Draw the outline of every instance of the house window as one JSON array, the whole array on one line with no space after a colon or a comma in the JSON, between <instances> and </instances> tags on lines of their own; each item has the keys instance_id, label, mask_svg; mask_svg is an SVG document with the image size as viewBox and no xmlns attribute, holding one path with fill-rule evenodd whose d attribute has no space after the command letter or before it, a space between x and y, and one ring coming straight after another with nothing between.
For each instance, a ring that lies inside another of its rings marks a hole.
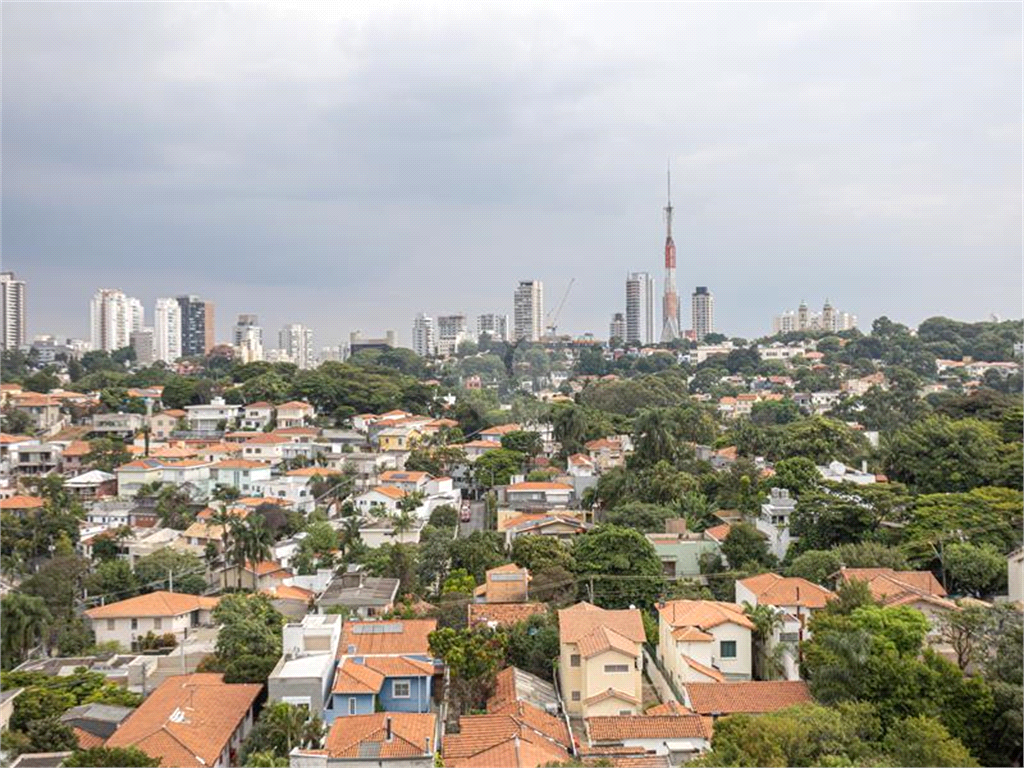
<instances>
[{"instance_id":1,"label":"house window","mask_svg":"<svg viewBox=\"0 0 1024 768\"><path fill-rule=\"evenodd\" d=\"M572 654L570 658L570 667L579 667L581 662L580 660L581 658L579 654Z\"/></svg>"},{"instance_id":2,"label":"house window","mask_svg":"<svg viewBox=\"0 0 1024 768\"><path fill-rule=\"evenodd\" d=\"M157 617L159 618L154 618L154 629L162 629L162 618Z\"/></svg>"},{"instance_id":3,"label":"house window","mask_svg":"<svg viewBox=\"0 0 1024 768\"><path fill-rule=\"evenodd\" d=\"M136 618L132 618L131 621L131 629L134 630L138 629L138 619Z\"/></svg>"},{"instance_id":4,"label":"house window","mask_svg":"<svg viewBox=\"0 0 1024 768\"><path fill-rule=\"evenodd\" d=\"M720 654L722 659L731 658L736 658L737 652L736 641L720 641Z\"/></svg>"},{"instance_id":5,"label":"house window","mask_svg":"<svg viewBox=\"0 0 1024 768\"><path fill-rule=\"evenodd\" d=\"M349 697L348 702L348 715L356 715L356 709L357 701L355 697Z\"/></svg>"},{"instance_id":6,"label":"house window","mask_svg":"<svg viewBox=\"0 0 1024 768\"><path fill-rule=\"evenodd\" d=\"M113 619L107 619L106 625L107 631L111 631L115 630L115 620Z\"/></svg>"},{"instance_id":7,"label":"house window","mask_svg":"<svg viewBox=\"0 0 1024 768\"><path fill-rule=\"evenodd\" d=\"M401 680L395 680L392 684L392 698L410 698L411 694L411 687L409 681Z\"/></svg>"},{"instance_id":8,"label":"house window","mask_svg":"<svg viewBox=\"0 0 1024 768\"><path fill-rule=\"evenodd\" d=\"M604 669L605 673L624 673L629 671L629 665L623 664L605 664Z\"/></svg>"},{"instance_id":9,"label":"house window","mask_svg":"<svg viewBox=\"0 0 1024 768\"><path fill-rule=\"evenodd\" d=\"M632 710L620 710L618 714L621 716L630 716L633 714Z\"/></svg>"},{"instance_id":10,"label":"house window","mask_svg":"<svg viewBox=\"0 0 1024 768\"><path fill-rule=\"evenodd\" d=\"M572 701L580 701L580 691L572 691L572 696L571 694Z\"/></svg>"}]
</instances>

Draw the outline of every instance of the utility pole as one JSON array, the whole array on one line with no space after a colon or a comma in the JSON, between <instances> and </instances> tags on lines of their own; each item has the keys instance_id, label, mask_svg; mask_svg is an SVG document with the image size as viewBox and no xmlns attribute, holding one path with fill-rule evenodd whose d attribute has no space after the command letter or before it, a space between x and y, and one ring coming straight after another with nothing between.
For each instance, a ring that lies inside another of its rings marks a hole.
<instances>
[{"instance_id":1,"label":"utility pole","mask_svg":"<svg viewBox=\"0 0 1024 768\"><path fill-rule=\"evenodd\" d=\"M169 592L173 592L173 569L169 567L168 571L169 581Z\"/></svg>"}]
</instances>

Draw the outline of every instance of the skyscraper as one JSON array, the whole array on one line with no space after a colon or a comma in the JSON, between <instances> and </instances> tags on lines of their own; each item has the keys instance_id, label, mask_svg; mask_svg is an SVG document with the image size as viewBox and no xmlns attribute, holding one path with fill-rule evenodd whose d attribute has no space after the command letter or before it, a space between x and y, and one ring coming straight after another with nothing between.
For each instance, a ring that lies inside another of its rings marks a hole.
<instances>
[{"instance_id":1,"label":"skyscraper","mask_svg":"<svg viewBox=\"0 0 1024 768\"><path fill-rule=\"evenodd\" d=\"M143 305L141 301L132 297L127 298L129 318L130 333L143 330L145 326L145 315Z\"/></svg>"},{"instance_id":2,"label":"skyscraper","mask_svg":"<svg viewBox=\"0 0 1024 768\"><path fill-rule=\"evenodd\" d=\"M436 343L434 323L432 318L420 312L414 320L412 331L412 348L415 353L422 357L429 357L436 354Z\"/></svg>"},{"instance_id":3,"label":"skyscraper","mask_svg":"<svg viewBox=\"0 0 1024 768\"><path fill-rule=\"evenodd\" d=\"M215 306L213 302L205 301L205 307L204 330L204 352L208 354L216 345L215 330Z\"/></svg>"},{"instance_id":4,"label":"skyscraper","mask_svg":"<svg viewBox=\"0 0 1024 768\"><path fill-rule=\"evenodd\" d=\"M177 297L180 309L181 321L181 354L186 357L193 356L204 356L208 350L207 344L209 335L209 348L212 348L212 314L208 326L207 317L207 311L208 305L212 310L212 305L193 295Z\"/></svg>"},{"instance_id":5,"label":"skyscraper","mask_svg":"<svg viewBox=\"0 0 1024 768\"><path fill-rule=\"evenodd\" d=\"M26 282L14 279L14 272L1 272L0 277L0 347L4 350L15 350L26 343L26 314L25 310Z\"/></svg>"},{"instance_id":6,"label":"skyscraper","mask_svg":"<svg viewBox=\"0 0 1024 768\"><path fill-rule=\"evenodd\" d=\"M707 335L714 332L714 297L709 292L706 286L697 286L691 297L692 326L697 342L702 342Z\"/></svg>"},{"instance_id":7,"label":"skyscraper","mask_svg":"<svg viewBox=\"0 0 1024 768\"><path fill-rule=\"evenodd\" d=\"M621 341L625 338L626 332L626 320L623 313L614 313L609 327L609 340L616 339Z\"/></svg>"},{"instance_id":8,"label":"skyscraper","mask_svg":"<svg viewBox=\"0 0 1024 768\"><path fill-rule=\"evenodd\" d=\"M235 346L240 346L244 338L248 336L250 329L255 331L261 344L263 340L262 328L259 325L259 320L257 314L239 314L233 330L233 336L232 341Z\"/></svg>"},{"instance_id":9,"label":"skyscraper","mask_svg":"<svg viewBox=\"0 0 1024 768\"><path fill-rule=\"evenodd\" d=\"M154 335L154 328L143 328L139 330L133 330L130 334L130 345L134 349L136 356L136 361L139 365L148 367L155 362Z\"/></svg>"},{"instance_id":10,"label":"skyscraper","mask_svg":"<svg viewBox=\"0 0 1024 768\"><path fill-rule=\"evenodd\" d=\"M679 321L678 300L676 284L676 250L672 234L673 208L671 202L671 183L669 170L668 179L668 197L665 209L666 221L665 264L665 279L663 301L663 326L660 340L663 344L680 338L681 334Z\"/></svg>"},{"instance_id":11,"label":"skyscraper","mask_svg":"<svg viewBox=\"0 0 1024 768\"><path fill-rule=\"evenodd\" d=\"M287 355L291 362L295 363L300 369L306 369L314 367L315 359L312 330L301 324L294 323L283 326L279 334L279 349Z\"/></svg>"},{"instance_id":12,"label":"skyscraper","mask_svg":"<svg viewBox=\"0 0 1024 768\"><path fill-rule=\"evenodd\" d=\"M544 332L543 293L542 282L537 280L520 281L514 295L514 340L540 341Z\"/></svg>"},{"instance_id":13,"label":"skyscraper","mask_svg":"<svg viewBox=\"0 0 1024 768\"><path fill-rule=\"evenodd\" d=\"M182 336L181 323L181 309L178 301L172 298L157 298L154 309L154 338L153 343L155 360L160 360L168 364L173 363L182 356L181 345Z\"/></svg>"},{"instance_id":14,"label":"skyscraper","mask_svg":"<svg viewBox=\"0 0 1024 768\"><path fill-rule=\"evenodd\" d=\"M508 315L490 313L478 316L476 329L478 338L486 332L494 341L509 341L509 320Z\"/></svg>"},{"instance_id":15,"label":"skyscraper","mask_svg":"<svg viewBox=\"0 0 1024 768\"><path fill-rule=\"evenodd\" d=\"M122 291L115 289L99 289L93 298L90 307L91 344L93 349L110 352L129 346L131 333L135 324L139 323L137 330L141 330L141 304L135 299L126 296Z\"/></svg>"},{"instance_id":16,"label":"skyscraper","mask_svg":"<svg viewBox=\"0 0 1024 768\"><path fill-rule=\"evenodd\" d=\"M456 353L459 344L467 338L467 324L465 315L445 315L437 317L437 354L442 357L447 357Z\"/></svg>"},{"instance_id":17,"label":"skyscraper","mask_svg":"<svg viewBox=\"0 0 1024 768\"><path fill-rule=\"evenodd\" d=\"M626 324L625 341L631 344L651 344L655 342L655 309L654 305L655 289L655 279L648 273L642 272L628 274L626 282L626 307L625 320Z\"/></svg>"}]
</instances>

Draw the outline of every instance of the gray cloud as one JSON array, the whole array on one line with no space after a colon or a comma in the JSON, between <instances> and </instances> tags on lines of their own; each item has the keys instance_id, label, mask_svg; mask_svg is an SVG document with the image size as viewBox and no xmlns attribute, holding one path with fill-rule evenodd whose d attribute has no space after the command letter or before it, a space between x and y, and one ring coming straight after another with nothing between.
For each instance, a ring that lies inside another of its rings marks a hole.
<instances>
[{"instance_id":1,"label":"gray cloud","mask_svg":"<svg viewBox=\"0 0 1024 768\"><path fill-rule=\"evenodd\" d=\"M1008 4L603 4L436 10L406 3L375 10L330 5L7 3L3 28L3 262L30 281L30 332L86 333L89 296L99 285L120 287L146 300L187 290L215 300L221 338L237 312L256 311L270 331L293 319L313 325L319 343L337 343L352 329L406 331L416 311L509 311L516 279L543 278L550 306L576 276L560 327L604 335L610 313L622 309L624 273L646 268L660 277L664 160L673 160L681 291L707 284L715 294L719 327L744 336L765 332L771 315L804 299L832 302L868 321L881 313L910 323L938 313L969 319L1021 313L1020 5Z\"/></svg>"}]
</instances>

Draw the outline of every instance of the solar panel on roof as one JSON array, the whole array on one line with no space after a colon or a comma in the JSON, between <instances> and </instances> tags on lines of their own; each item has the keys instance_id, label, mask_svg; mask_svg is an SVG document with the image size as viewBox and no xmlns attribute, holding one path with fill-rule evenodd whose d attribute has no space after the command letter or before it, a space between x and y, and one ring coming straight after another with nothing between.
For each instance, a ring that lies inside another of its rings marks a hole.
<instances>
[{"instance_id":1,"label":"solar panel on roof","mask_svg":"<svg viewBox=\"0 0 1024 768\"><path fill-rule=\"evenodd\" d=\"M380 634L391 634L402 633L403 629L402 623L374 623L372 624L361 624L355 625L352 629L353 634L359 635Z\"/></svg>"}]
</instances>

